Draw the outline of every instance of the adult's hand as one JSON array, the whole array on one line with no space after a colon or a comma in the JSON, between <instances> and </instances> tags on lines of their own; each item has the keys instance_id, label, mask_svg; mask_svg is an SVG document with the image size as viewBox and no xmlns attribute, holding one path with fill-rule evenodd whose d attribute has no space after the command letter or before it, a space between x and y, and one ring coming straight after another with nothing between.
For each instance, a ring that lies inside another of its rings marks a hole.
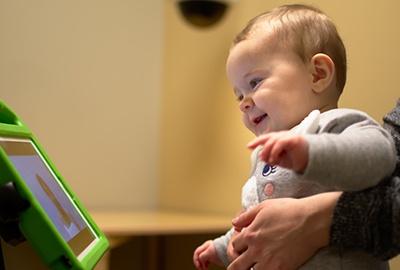
<instances>
[{"instance_id":1,"label":"adult's hand","mask_svg":"<svg viewBox=\"0 0 400 270\"><path fill-rule=\"evenodd\" d=\"M232 241L232 247L235 253L240 254L229 266L227 270L247 270L253 267L257 270L269 269L292 270L297 269L318 251L322 247L328 245L331 221L334 207L342 192L330 192L299 199L286 198L266 200L253 208L241 214L233 220L233 225L237 231L241 231Z\"/></svg>"}]
</instances>

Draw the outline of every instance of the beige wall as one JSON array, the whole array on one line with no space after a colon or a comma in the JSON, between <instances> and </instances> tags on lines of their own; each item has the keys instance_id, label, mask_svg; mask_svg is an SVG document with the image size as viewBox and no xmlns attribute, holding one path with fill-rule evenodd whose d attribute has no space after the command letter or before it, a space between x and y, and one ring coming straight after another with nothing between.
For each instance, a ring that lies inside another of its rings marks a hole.
<instances>
[{"instance_id":1,"label":"beige wall","mask_svg":"<svg viewBox=\"0 0 400 270\"><path fill-rule=\"evenodd\" d=\"M36 1L16 0L0 0L0 98L6 101L30 127L46 150L61 173L88 208L107 209L147 209L157 206L157 176L159 97L161 84L162 16L162 0L142 1L111 1L107 0L65 1L40 0Z\"/></svg>"},{"instance_id":2,"label":"beige wall","mask_svg":"<svg viewBox=\"0 0 400 270\"><path fill-rule=\"evenodd\" d=\"M232 33L233 26L226 21L212 29L197 29L184 24L171 0L166 6L166 29L164 63L164 84L162 96L161 121L161 136L160 191L160 201L162 207L202 211L228 211L239 208L237 191L239 180L245 175L247 164L239 155L246 156L248 152L240 147L240 142L245 140L238 140L238 131L240 127L236 119L238 115L235 109L235 103L230 94L224 74L224 64ZM224 195L222 203L220 195ZM229 130L233 131L227 136Z\"/></svg>"}]
</instances>

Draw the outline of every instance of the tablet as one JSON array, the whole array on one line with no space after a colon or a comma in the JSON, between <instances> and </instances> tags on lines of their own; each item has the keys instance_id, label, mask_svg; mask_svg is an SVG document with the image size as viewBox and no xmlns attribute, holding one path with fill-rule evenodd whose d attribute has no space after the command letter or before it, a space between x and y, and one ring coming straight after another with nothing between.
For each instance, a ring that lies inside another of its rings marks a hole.
<instances>
[{"instance_id":1,"label":"tablet","mask_svg":"<svg viewBox=\"0 0 400 270\"><path fill-rule=\"evenodd\" d=\"M22 233L39 255L45 264L52 269L92 269L108 247L108 241L90 217L87 212L55 168L38 143L36 138L32 134L13 112L0 102L0 185L11 181L16 187L20 196L29 202L29 207L20 213L19 226Z\"/></svg>"}]
</instances>

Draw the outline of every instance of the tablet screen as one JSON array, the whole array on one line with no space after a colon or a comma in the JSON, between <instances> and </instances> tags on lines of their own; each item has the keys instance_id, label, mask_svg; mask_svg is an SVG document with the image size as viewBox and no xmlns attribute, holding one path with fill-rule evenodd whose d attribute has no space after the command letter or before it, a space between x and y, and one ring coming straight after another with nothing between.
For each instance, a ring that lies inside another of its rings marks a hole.
<instances>
[{"instance_id":1,"label":"tablet screen","mask_svg":"<svg viewBox=\"0 0 400 270\"><path fill-rule=\"evenodd\" d=\"M68 244L78 259L82 259L85 255L95 243L97 239L96 235L60 182L38 150L31 140L8 138L0 138L0 145L5 151L13 165L47 214L50 219L62 237Z\"/></svg>"}]
</instances>

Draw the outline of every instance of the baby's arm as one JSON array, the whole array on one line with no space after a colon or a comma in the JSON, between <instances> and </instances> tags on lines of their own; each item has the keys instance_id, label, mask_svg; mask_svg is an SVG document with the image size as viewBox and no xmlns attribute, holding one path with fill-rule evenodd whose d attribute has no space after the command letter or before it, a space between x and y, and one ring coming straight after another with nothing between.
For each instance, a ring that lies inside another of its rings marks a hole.
<instances>
[{"instance_id":1,"label":"baby's arm","mask_svg":"<svg viewBox=\"0 0 400 270\"><path fill-rule=\"evenodd\" d=\"M308 163L308 143L303 136L294 133L289 131L282 131L278 132L273 132L259 136L248 144L249 149L254 149L262 144L263 148L259 153L259 158L270 165L277 165L289 169L291 169L298 173L303 173Z\"/></svg>"},{"instance_id":2,"label":"baby's arm","mask_svg":"<svg viewBox=\"0 0 400 270\"><path fill-rule=\"evenodd\" d=\"M393 172L396 162L396 152L390 134L382 128L374 120L364 113L355 110L344 109L340 110L332 110L325 114L317 134L307 133L300 135L296 132L286 131L262 135L249 144L250 149L260 144L267 149L260 151L261 160L291 169L300 174L303 179L317 182L325 186L340 190L351 191L364 189L376 185L379 181Z\"/></svg>"}]
</instances>

